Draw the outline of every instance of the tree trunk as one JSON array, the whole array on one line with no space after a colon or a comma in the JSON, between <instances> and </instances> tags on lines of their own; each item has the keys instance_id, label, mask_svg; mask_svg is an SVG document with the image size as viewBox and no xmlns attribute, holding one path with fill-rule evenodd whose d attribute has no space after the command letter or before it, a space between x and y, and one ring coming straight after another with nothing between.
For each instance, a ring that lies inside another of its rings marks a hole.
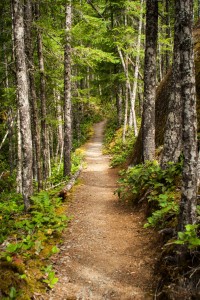
<instances>
[{"instance_id":1,"label":"tree trunk","mask_svg":"<svg viewBox=\"0 0 200 300\"><path fill-rule=\"evenodd\" d=\"M145 55L144 78L144 91L143 114L142 127L143 149L143 161L149 160L153 160L155 155L155 108L156 86L156 59L157 45L158 23L158 1L147 0L146 5L146 38Z\"/></svg>"},{"instance_id":2,"label":"tree trunk","mask_svg":"<svg viewBox=\"0 0 200 300\"><path fill-rule=\"evenodd\" d=\"M168 162L177 162L179 158L181 152L182 140L180 137L182 136L182 110L181 91L180 68L180 34L179 27L180 7L176 1L175 11L176 17L174 28L174 48L173 55L172 78L172 83L171 92L169 100L169 111L165 130L164 139L164 145L161 163L162 168L166 168Z\"/></svg>"},{"instance_id":3,"label":"tree trunk","mask_svg":"<svg viewBox=\"0 0 200 300\"><path fill-rule=\"evenodd\" d=\"M55 90L54 93L55 100L56 106L56 113L58 122L57 137L57 141L56 158L56 162L58 159L59 155L61 156L63 145L63 117L61 103L61 99L60 94L59 92Z\"/></svg>"},{"instance_id":4,"label":"tree trunk","mask_svg":"<svg viewBox=\"0 0 200 300\"><path fill-rule=\"evenodd\" d=\"M50 169L49 160L50 155L49 150L49 139L47 121L46 122L47 114L46 93L46 89L45 70L44 63L43 50L42 35L40 29L38 29L37 32L37 36L38 56L39 61L40 81L40 88L41 108L41 124L42 144L42 149L43 169L43 181L47 181L46 180L49 176ZM39 4L36 4L36 13L37 19L38 19L40 15L39 8Z\"/></svg>"},{"instance_id":5,"label":"tree trunk","mask_svg":"<svg viewBox=\"0 0 200 300\"><path fill-rule=\"evenodd\" d=\"M122 138L124 144L125 142L126 136L126 132L128 120L128 87L126 83L125 96L125 107L124 120L123 129L123 133Z\"/></svg>"},{"instance_id":6,"label":"tree trunk","mask_svg":"<svg viewBox=\"0 0 200 300\"><path fill-rule=\"evenodd\" d=\"M134 79L132 94L131 99L131 114L132 112L133 125L135 129L135 134L136 138L138 136L137 121L135 111L135 104L137 91L138 85L139 68L140 64L140 57L141 39L142 30L143 18L143 6L144 0L141 0L140 3L141 6L140 11L140 16L138 30L138 37L136 49L136 54L137 52L135 64Z\"/></svg>"},{"instance_id":7,"label":"tree trunk","mask_svg":"<svg viewBox=\"0 0 200 300\"><path fill-rule=\"evenodd\" d=\"M72 15L71 0L69 0L66 6L66 39L65 43L64 64L64 176L66 176L70 175L71 171L71 158L72 136L72 130L71 109L71 31L71 21Z\"/></svg>"},{"instance_id":8,"label":"tree trunk","mask_svg":"<svg viewBox=\"0 0 200 300\"><path fill-rule=\"evenodd\" d=\"M130 97L131 108L132 116L132 121L134 121L130 125L134 124L134 131L136 137L138 135L138 131L136 119L135 106L135 99L133 99L133 95L132 91L131 86L129 75L128 66L128 56L126 59L126 63L125 61L121 50L118 46L117 48L121 61L124 71L126 78L126 86L128 89L128 90Z\"/></svg>"},{"instance_id":9,"label":"tree trunk","mask_svg":"<svg viewBox=\"0 0 200 300\"><path fill-rule=\"evenodd\" d=\"M10 172L11 176L13 174L14 166L14 152L13 137L14 133L13 130L13 126L14 118L12 109L10 109L8 115L8 131L9 147L9 160Z\"/></svg>"},{"instance_id":10,"label":"tree trunk","mask_svg":"<svg viewBox=\"0 0 200 300\"><path fill-rule=\"evenodd\" d=\"M192 37L193 17L193 1L189 0L176 0L176 5L179 6L179 15L177 16L179 25L180 35L180 64L181 86L181 93L183 104L183 150L184 160L183 171L182 194L180 206L180 210L178 228L179 231L185 231L185 224L195 224L196 222L197 189L197 159L198 161L197 152L197 127L196 104L195 76L194 69L194 64L193 41Z\"/></svg>"},{"instance_id":11,"label":"tree trunk","mask_svg":"<svg viewBox=\"0 0 200 300\"><path fill-rule=\"evenodd\" d=\"M11 107L8 112L8 130L9 148L9 158L10 174L12 175L14 168L14 161L13 136L13 119L14 121L13 111ZM8 102L10 97L9 89L9 85L8 68L7 49L5 42L3 45L4 58L5 70L5 75L6 77L5 82L6 94L8 98Z\"/></svg>"},{"instance_id":12,"label":"tree trunk","mask_svg":"<svg viewBox=\"0 0 200 300\"><path fill-rule=\"evenodd\" d=\"M38 191L42 189L42 185L41 162L41 156L40 137L40 133L38 113L37 100L35 84L34 71L33 51L32 38L32 33L31 35L32 28L32 24L33 20L32 15L32 1L30 0L26 0L25 5L25 23L26 27L25 28L26 42L25 44L27 57L27 61L29 80L30 102L31 107L32 127L32 134L34 151L34 167L36 171L36 179L38 183Z\"/></svg>"},{"instance_id":13,"label":"tree trunk","mask_svg":"<svg viewBox=\"0 0 200 300\"><path fill-rule=\"evenodd\" d=\"M166 0L165 3L166 19L166 38L169 39L170 39L171 34L170 33L170 23L169 8L169 0ZM165 70L166 70L165 74L167 73L170 67L170 51L168 50L166 50L165 55L165 59L166 59L165 63L166 67Z\"/></svg>"},{"instance_id":14,"label":"tree trunk","mask_svg":"<svg viewBox=\"0 0 200 300\"><path fill-rule=\"evenodd\" d=\"M117 86L116 89L116 101L117 113L117 117L118 127L121 127L122 123L122 91L120 86Z\"/></svg>"},{"instance_id":15,"label":"tree trunk","mask_svg":"<svg viewBox=\"0 0 200 300\"><path fill-rule=\"evenodd\" d=\"M158 69L159 67L158 72L158 82L161 82L163 78L163 60L161 52L161 45L159 41L158 48L158 66L159 64Z\"/></svg>"},{"instance_id":16,"label":"tree trunk","mask_svg":"<svg viewBox=\"0 0 200 300\"><path fill-rule=\"evenodd\" d=\"M17 116L17 174L16 179L17 187L16 189L17 193L22 194L22 141L20 129L20 120L19 111L18 109Z\"/></svg>"},{"instance_id":17,"label":"tree trunk","mask_svg":"<svg viewBox=\"0 0 200 300\"><path fill-rule=\"evenodd\" d=\"M26 62L25 55L24 33L23 12L23 8L22 1L18 0L12 0L13 6L14 30L15 53L16 63L17 88L18 100L18 104L20 120L20 130L22 141L22 191L25 209L27 211L30 207L30 197L33 191L32 180L32 144L31 129L30 112L28 94L28 83Z\"/></svg>"}]
</instances>

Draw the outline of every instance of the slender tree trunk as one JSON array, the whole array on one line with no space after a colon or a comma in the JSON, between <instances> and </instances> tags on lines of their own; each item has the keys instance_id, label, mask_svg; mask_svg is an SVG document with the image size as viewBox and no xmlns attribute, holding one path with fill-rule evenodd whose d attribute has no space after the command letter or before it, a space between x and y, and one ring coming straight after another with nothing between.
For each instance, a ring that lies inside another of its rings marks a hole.
<instances>
[{"instance_id":1,"label":"slender tree trunk","mask_svg":"<svg viewBox=\"0 0 200 300\"><path fill-rule=\"evenodd\" d=\"M126 132L128 120L128 86L126 82L125 97L125 108L124 119L123 130L123 134L122 138L124 144L125 143L126 137Z\"/></svg>"},{"instance_id":2,"label":"slender tree trunk","mask_svg":"<svg viewBox=\"0 0 200 300\"><path fill-rule=\"evenodd\" d=\"M133 118L131 108L129 110L129 119L128 117L129 128L133 127Z\"/></svg>"},{"instance_id":3,"label":"slender tree trunk","mask_svg":"<svg viewBox=\"0 0 200 300\"><path fill-rule=\"evenodd\" d=\"M12 109L10 109L8 115L8 131L9 147L9 160L10 172L11 176L13 174L14 166L14 159L13 142L13 134L14 136L13 127L13 122L14 118Z\"/></svg>"},{"instance_id":4,"label":"slender tree trunk","mask_svg":"<svg viewBox=\"0 0 200 300\"><path fill-rule=\"evenodd\" d=\"M120 50L118 46L118 51L122 64L126 78L126 85L128 89L130 97L131 108L132 116L133 123L130 125L134 124L134 132L136 137L138 135L138 131L136 119L135 106L135 100L133 99L133 95L130 81L128 69L128 62L127 64L128 58L126 58L126 62L125 62L121 49Z\"/></svg>"},{"instance_id":5,"label":"slender tree trunk","mask_svg":"<svg viewBox=\"0 0 200 300\"><path fill-rule=\"evenodd\" d=\"M159 67L158 74L158 82L161 82L163 78L163 61L161 53L161 45L159 42L158 47L158 58L159 56L158 63Z\"/></svg>"},{"instance_id":6,"label":"slender tree trunk","mask_svg":"<svg viewBox=\"0 0 200 300\"><path fill-rule=\"evenodd\" d=\"M45 72L44 61L43 52L43 48L42 35L40 29L38 29L37 32L37 36L38 56L39 61L40 81L40 88L41 108L41 124L42 144L42 149L43 169L43 180L45 181L49 176L50 169L49 160L50 155L49 150L49 138L47 122L46 117L47 119L47 114L46 93L46 87ZM39 19L40 13L39 9L39 5L37 2L36 7L36 13L37 19Z\"/></svg>"},{"instance_id":7,"label":"slender tree trunk","mask_svg":"<svg viewBox=\"0 0 200 300\"><path fill-rule=\"evenodd\" d=\"M180 32L180 63L181 85L181 93L183 104L183 150L184 160L183 171L182 194L180 206L180 211L178 227L179 230L184 231L186 224L195 224L196 222L197 189L197 133L196 100L195 79L194 64L193 41L192 37L193 17L193 1L189 0L176 0L176 3L179 7L180 12L178 20Z\"/></svg>"},{"instance_id":8,"label":"slender tree trunk","mask_svg":"<svg viewBox=\"0 0 200 300\"><path fill-rule=\"evenodd\" d=\"M20 118L19 111L18 109L17 118L17 178L16 176L17 190L16 188L17 193L22 194L23 189L22 188L22 141L20 127Z\"/></svg>"},{"instance_id":9,"label":"slender tree trunk","mask_svg":"<svg viewBox=\"0 0 200 300\"><path fill-rule=\"evenodd\" d=\"M121 127L122 123L122 91L120 86L117 86L116 89L116 99L117 115L118 127Z\"/></svg>"},{"instance_id":10,"label":"slender tree trunk","mask_svg":"<svg viewBox=\"0 0 200 300\"><path fill-rule=\"evenodd\" d=\"M23 8L21 0L12 0L13 6L14 28L15 55L16 59L16 68L17 84L18 102L20 121L20 129L22 141L22 192L24 201L25 209L27 211L30 207L30 197L33 191L32 180L32 144L31 129L30 112L28 94L28 83L26 62L25 55L24 33Z\"/></svg>"},{"instance_id":11,"label":"slender tree trunk","mask_svg":"<svg viewBox=\"0 0 200 300\"><path fill-rule=\"evenodd\" d=\"M72 130L71 109L71 31L71 23L72 13L71 0L67 0L66 11L66 39L65 44L64 65L64 176L66 176L70 175L71 171L71 158L72 136Z\"/></svg>"},{"instance_id":12,"label":"slender tree trunk","mask_svg":"<svg viewBox=\"0 0 200 300\"><path fill-rule=\"evenodd\" d=\"M143 148L143 157L144 161L149 160L153 160L155 155L155 108L156 86L156 59L157 45L158 23L158 1L146 0L146 39L145 54L144 77L144 91L143 114L142 128Z\"/></svg>"},{"instance_id":13,"label":"slender tree trunk","mask_svg":"<svg viewBox=\"0 0 200 300\"><path fill-rule=\"evenodd\" d=\"M169 8L169 0L165 0L165 4L166 18L166 38L169 39L170 39L171 34L170 33L170 23ZM170 51L168 50L166 50L165 55L166 63L165 61L166 66L165 71L165 75L168 71L170 66Z\"/></svg>"},{"instance_id":14,"label":"slender tree trunk","mask_svg":"<svg viewBox=\"0 0 200 300\"><path fill-rule=\"evenodd\" d=\"M56 106L56 113L58 122L57 137L58 138L57 143L56 155L56 159L57 161L59 154L60 156L62 151L63 145L63 117L61 104L61 100L60 93L56 91L54 91L54 94Z\"/></svg>"},{"instance_id":15,"label":"slender tree trunk","mask_svg":"<svg viewBox=\"0 0 200 300\"><path fill-rule=\"evenodd\" d=\"M179 28L180 8L177 1L176 3L175 10L176 18L174 28L174 47L173 54L172 77L172 83L171 92L169 100L169 112L166 124L166 127L164 137L164 145L163 152L161 160L161 164L162 168L166 168L168 162L172 162L176 163L178 160L181 152L182 142L181 135L182 137L182 107L181 90L180 67L180 32Z\"/></svg>"},{"instance_id":16,"label":"slender tree trunk","mask_svg":"<svg viewBox=\"0 0 200 300\"><path fill-rule=\"evenodd\" d=\"M13 172L14 166L14 160L13 143L13 120L14 118L12 108L10 108L8 112L8 130L9 148L9 158L10 174L14 173ZM8 68L7 52L7 48L5 42L3 45L4 58L5 70L5 75L6 77L5 82L6 94L9 100L10 95L9 90L9 85Z\"/></svg>"},{"instance_id":17,"label":"slender tree trunk","mask_svg":"<svg viewBox=\"0 0 200 300\"><path fill-rule=\"evenodd\" d=\"M26 0L25 5L25 26L26 24L25 31L26 41L25 45L26 47L27 61L29 80L30 102L31 107L32 127L32 132L34 151L34 167L36 171L36 177L38 184L38 191L42 189L42 185L41 162L41 156L40 137L40 133L38 113L37 100L34 73L33 48L32 41L32 33L31 35L33 18L32 13L32 1L30 0Z\"/></svg>"},{"instance_id":18,"label":"slender tree trunk","mask_svg":"<svg viewBox=\"0 0 200 300\"><path fill-rule=\"evenodd\" d=\"M140 16L138 30L138 39L136 49L137 54L135 63L134 80L132 93L131 100L131 110L133 122L133 125L135 129L135 136L138 137L137 120L135 112L135 104L137 91L138 85L138 78L139 74L140 58L141 40L142 29L143 19L143 6L144 0L141 0L140 3L141 6L140 11Z\"/></svg>"}]
</instances>

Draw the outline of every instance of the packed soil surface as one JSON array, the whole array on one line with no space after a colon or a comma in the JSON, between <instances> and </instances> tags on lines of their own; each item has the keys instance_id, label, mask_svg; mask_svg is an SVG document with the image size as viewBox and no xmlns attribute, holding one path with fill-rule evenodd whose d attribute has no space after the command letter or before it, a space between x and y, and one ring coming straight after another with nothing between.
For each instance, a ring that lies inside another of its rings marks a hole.
<instances>
[{"instance_id":1,"label":"packed soil surface","mask_svg":"<svg viewBox=\"0 0 200 300\"><path fill-rule=\"evenodd\" d=\"M117 186L118 171L109 167L109 157L102 154L102 147L103 131L105 123L101 122L94 126L94 136L86 145L86 160L87 166L82 173L80 183L75 189L72 199L69 206L69 213L73 215L73 219L63 237L64 241L60 252L56 256L54 267L59 281L54 288L48 295L46 299L73 300L105 300L154 299L153 290L156 285L156 281L154 273L154 267L158 254L155 245L155 237L150 230L144 229L143 225L145 221L142 209L138 210L128 207L120 202L114 192Z\"/></svg>"}]
</instances>

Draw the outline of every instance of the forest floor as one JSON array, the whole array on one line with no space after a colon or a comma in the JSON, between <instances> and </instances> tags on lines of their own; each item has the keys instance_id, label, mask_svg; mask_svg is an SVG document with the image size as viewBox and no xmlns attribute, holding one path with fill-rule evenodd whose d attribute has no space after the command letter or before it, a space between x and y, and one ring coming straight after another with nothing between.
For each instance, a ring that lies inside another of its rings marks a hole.
<instances>
[{"instance_id":1,"label":"forest floor","mask_svg":"<svg viewBox=\"0 0 200 300\"><path fill-rule=\"evenodd\" d=\"M75 189L69 207L69 214L73 215L73 218L64 234L61 250L54 258L54 268L59 281L44 299L53 300L109 300L113 299L117 300L142 299L148 300L154 298L153 291L156 285L156 278L154 272L154 267L159 254L158 249L155 245L156 241L155 233L148 229L142 228L145 221L144 211L142 209L133 209L119 202L117 196L113 194L117 186L118 173L116 169L109 168L109 157L102 154L102 149L103 131L105 123L101 122L94 126L94 136L86 145L85 150L87 166L82 173L80 179L80 183Z\"/></svg>"}]
</instances>

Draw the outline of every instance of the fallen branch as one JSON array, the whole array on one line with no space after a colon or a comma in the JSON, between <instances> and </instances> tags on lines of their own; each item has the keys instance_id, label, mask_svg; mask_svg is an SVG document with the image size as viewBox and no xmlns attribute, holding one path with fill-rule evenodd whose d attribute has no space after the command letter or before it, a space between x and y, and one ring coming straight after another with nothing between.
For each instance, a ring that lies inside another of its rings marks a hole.
<instances>
[{"instance_id":1,"label":"fallen branch","mask_svg":"<svg viewBox=\"0 0 200 300\"><path fill-rule=\"evenodd\" d=\"M81 172L83 168L82 165L81 165L78 171L72 176L70 180L64 188L59 192L58 196L62 198L63 200L66 199L67 195L67 194L71 189L74 185Z\"/></svg>"},{"instance_id":2,"label":"fallen branch","mask_svg":"<svg viewBox=\"0 0 200 300\"><path fill-rule=\"evenodd\" d=\"M59 192L59 196L63 198L64 199L62 195L61 196L62 192L65 193L67 193L72 188L75 183L76 180L79 176L83 168L83 166L81 165L77 172L70 178L70 180L64 188ZM66 181L62 182L61 182L57 184L46 189L45 190L47 191L55 188L65 183Z\"/></svg>"}]
</instances>

